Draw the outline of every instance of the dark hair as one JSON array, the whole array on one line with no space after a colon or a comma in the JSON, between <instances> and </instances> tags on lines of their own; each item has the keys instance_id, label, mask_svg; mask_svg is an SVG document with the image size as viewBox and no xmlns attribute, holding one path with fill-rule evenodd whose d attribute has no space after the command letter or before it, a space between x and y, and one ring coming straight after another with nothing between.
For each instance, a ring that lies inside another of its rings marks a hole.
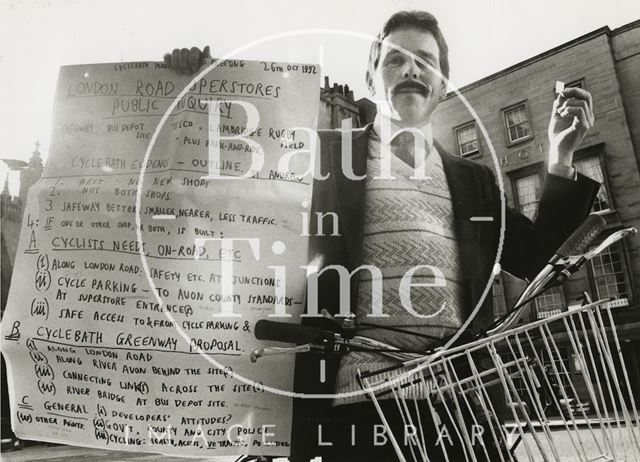
<instances>
[{"instance_id":1,"label":"dark hair","mask_svg":"<svg viewBox=\"0 0 640 462\"><path fill-rule=\"evenodd\" d=\"M392 32L400 28L413 27L431 33L435 39L439 49L439 53L440 71L445 78L449 79L449 72L448 47L439 26L437 19L432 14L425 11L415 10L411 11L400 11L391 16L387 21L371 46L367 71L366 78L367 85L370 91L373 89L373 77L379 64L382 44L383 40Z\"/></svg>"}]
</instances>

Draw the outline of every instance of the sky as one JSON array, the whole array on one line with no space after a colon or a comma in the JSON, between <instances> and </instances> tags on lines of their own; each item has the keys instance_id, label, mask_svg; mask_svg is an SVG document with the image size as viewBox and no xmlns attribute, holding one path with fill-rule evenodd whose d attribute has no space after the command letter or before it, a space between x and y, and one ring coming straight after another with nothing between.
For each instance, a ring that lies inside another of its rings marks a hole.
<instances>
[{"instance_id":1,"label":"sky","mask_svg":"<svg viewBox=\"0 0 640 462\"><path fill-rule=\"evenodd\" d=\"M613 29L640 18L640 0L605 1L599 0L532 1L510 0L325 0L319 1L281 0L0 0L0 158L29 159L38 139L44 160L48 154L51 121L58 69L61 65L137 61L160 61L164 53L174 48L210 45L214 57L226 55L245 48L236 58L320 63L332 82L349 85L357 99L368 96L364 79L370 41L391 14L402 9L427 9L438 18L450 48L451 82L459 87L606 25ZM0 164L0 180L6 176Z\"/></svg>"}]
</instances>

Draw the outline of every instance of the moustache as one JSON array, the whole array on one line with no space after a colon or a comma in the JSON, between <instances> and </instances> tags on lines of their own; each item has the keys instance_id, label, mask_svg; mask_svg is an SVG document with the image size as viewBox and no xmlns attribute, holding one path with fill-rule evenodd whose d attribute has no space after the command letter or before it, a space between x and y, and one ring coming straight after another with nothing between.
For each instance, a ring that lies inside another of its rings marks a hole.
<instances>
[{"instance_id":1,"label":"moustache","mask_svg":"<svg viewBox=\"0 0 640 462\"><path fill-rule=\"evenodd\" d=\"M416 81L403 81L397 85L393 90L394 94L405 92L417 92L426 97L432 92L430 87L420 82Z\"/></svg>"}]
</instances>

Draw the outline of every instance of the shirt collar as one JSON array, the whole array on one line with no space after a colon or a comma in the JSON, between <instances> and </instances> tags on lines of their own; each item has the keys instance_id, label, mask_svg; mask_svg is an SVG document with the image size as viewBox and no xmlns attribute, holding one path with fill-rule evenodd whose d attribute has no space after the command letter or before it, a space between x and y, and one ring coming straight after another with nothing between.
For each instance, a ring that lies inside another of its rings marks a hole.
<instances>
[{"instance_id":1,"label":"shirt collar","mask_svg":"<svg viewBox=\"0 0 640 462\"><path fill-rule=\"evenodd\" d=\"M388 139L384 140L386 141L385 146L391 145L391 143L398 134L402 132L406 132L410 129L401 126L391 119L385 117L378 113L375 118L372 128L372 137L377 141L382 142L381 136L382 134L382 130L388 127L389 133ZM433 136L431 122L420 127L414 127L424 135L428 151L432 150L433 144ZM384 123L387 126L383 126ZM415 130L413 128L409 130Z\"/></svg>"}]
</instances>

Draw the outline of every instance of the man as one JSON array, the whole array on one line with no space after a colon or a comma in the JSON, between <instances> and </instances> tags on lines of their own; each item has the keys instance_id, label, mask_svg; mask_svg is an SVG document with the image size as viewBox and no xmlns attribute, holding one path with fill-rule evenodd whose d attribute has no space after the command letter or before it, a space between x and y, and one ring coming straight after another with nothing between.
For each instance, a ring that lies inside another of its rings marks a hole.
<instances>
[{"instance_id":1,"label":"man","mask_svg":"<svg viewBox=\"0 0 640 462\"><path fill-rule=\"evenodd\" d=\"M376 275L364 269L356 271L362 264L381 269L384 311L389 317L368 320L389 327L407 326L424 335L416 339L405 334L379 329L366 331L366 335L399 347L423 350L454 334L468 317L491 278L498 246L501 222L500 205L501 196L490 168L447 153L431 137L431 117L440 100L445 96L449 70L447 45L435 18L425 11L394 13L372 45L366 78L372 96L380 106L375 122L362 129L352 131L352 172L342 171L341 132L321 131L321 171L330 177L314 182L312 212L333 213L338 217L339 236L318 233L310 239L310 261L320 262L318 306L335 313L340 305L340 278L335 270L321 271L328 266L342 266L357 275L351 278L351 309L359 319L371 312ZM591 95L583 89L568 88L555 99L548 131L550 147L547 174L535 224L515 210L507 210L501 268L518 277L531 278L542 268L551 255L588 214L599 184L577 173L572 166L573 154L594 121ZM372 426L381 422L373 405L363 396L347 400L297 400L295 404L292 460L305 460L324 452L325 460L397 460L391 445L375 446L372 440ZM379 355L352 353L327 363L325 384L319 378L319 357L300 355L296 363L295 391L306 393L337 393L357 390L355 372L358 368L377 369L393 364ZM165 58L169 64L193 72L198 68L202 54L196 49L182 49ZM442 276L446 284L419 287L402 285L402 275L415 267L431 268L433 274L415 272L415 279ZM486 298L473 322L471 330L478 332L492 321L491 297ZM380 402L393 427L403 424L391 399ZM448 460L464 460L460 442L447 450ZM425 421L428 444L434 447L435 423ZM445 460L441 448L429 452L430 460ZM325 436L319 443L318 424L324 422ZM353 445L352 424L356 427ZM384 174L386 165L392 175ZM470 218L485 217L481 222Z\"/></svg>"}]
</instances>

